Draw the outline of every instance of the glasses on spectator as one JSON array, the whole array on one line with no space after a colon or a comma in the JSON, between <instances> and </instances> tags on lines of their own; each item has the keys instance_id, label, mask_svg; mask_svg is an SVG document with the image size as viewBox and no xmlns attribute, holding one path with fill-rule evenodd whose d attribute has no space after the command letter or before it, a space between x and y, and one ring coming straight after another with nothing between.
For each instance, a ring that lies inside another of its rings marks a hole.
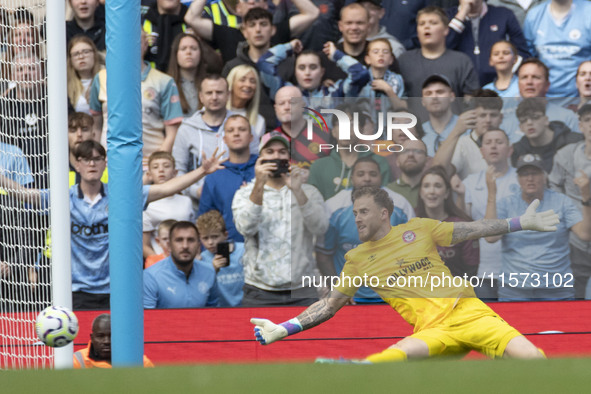
<instances>
[{"instance_id":1,"label":"glasses on spectator","mask_svg":"<svg viewBox=\"0 0 591 394\"><path fill-rule=\"evenodd\" d=\"M517 118L520 123L525 123L529 120L534 121L536 121L540 119L545 115L541 113L535 113L533 114L525 115L521 117Z\"/></svg>"},{"instance_id":2,"label":"glasses on spectator","mask_svg":"<svg viewBox=\"0 0 591 394\"><path fill-rule=\"evenodd\" d=\"M417 149L405 149L399 153L404 154L409 154L411 153L418 156L422 155L426 155L426 151L425 150Z\"/></svg>"},{"instance_id":3,"label":"glasses on spectator","mask_svg":"<svg viewBox=\"0 0 591 394\"><path fill-rule=\"evenodd\" d=\"M78 158L78 160L85 164L89 164L92 162L96 164L100 163L106 160L104 156L94 156L96 157L86 158L82 157Z\"/></svg>"},{"instance_id":4,"label":"glasses on spectator","mask_svg":"<svg viewBox=\"0 0 591 394\"><path fill-rule=\"evenodd\" d=\"M71 56L74 58L82 56L85 56L91 53L93 53L93 50L91 49L82 49L82 50L71 53Z\"/></svg>"}]
</instances>

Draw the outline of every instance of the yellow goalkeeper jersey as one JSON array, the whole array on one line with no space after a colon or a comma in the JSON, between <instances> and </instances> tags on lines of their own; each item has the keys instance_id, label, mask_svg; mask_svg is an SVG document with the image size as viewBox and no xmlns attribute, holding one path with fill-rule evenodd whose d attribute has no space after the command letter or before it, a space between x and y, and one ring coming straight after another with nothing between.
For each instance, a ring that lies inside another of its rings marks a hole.
<instances>
[{"instance_id":1,"label":"yellow goalkeeper jersey","mask_svg":"<svg viewBox=\"0 0 591 394\"><path fill-rule=\"evenodd\" d=\"M345 295L353 296L361 285L366 285L374 290L409 323L414 326L415 332L437 326L452 310L459 297L475 297L474 291L467 281L459 277L453 277L438 254L436 246L449 246L451 243L454 223L422 218L414 218L407 223L393 227L385 237L377 241L368 241L349 251L345 256L346 261L336 289Z\"/></svg>"}]
</instances>

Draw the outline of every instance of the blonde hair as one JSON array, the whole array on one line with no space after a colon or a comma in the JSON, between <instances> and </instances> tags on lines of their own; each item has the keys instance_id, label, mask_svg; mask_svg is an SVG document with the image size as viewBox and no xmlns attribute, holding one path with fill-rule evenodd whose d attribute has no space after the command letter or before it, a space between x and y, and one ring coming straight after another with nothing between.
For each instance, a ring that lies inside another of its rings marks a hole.
<instances>
[{"instance_id":1,"label":"blonde hair","mask_svg":"<svg viewBox=\"0 0 591 394\"><path fill-rule=\"evenodd\" d=\"M212 232L219 231L223 233L226 232L226 227L225 222L222 215L219 211L215 210L210 210L197 218L196 222L196 226L198 229L200 234L208 234Z\"/></svg>"},{"instance_id":2,"label":"blonde hair","mask_svg":"<svg viewBox=\"0 0 591 394\"><path fill-rule=\"evenodd\" d=\"M101 68L100 63L100 59L98 55L98 51L93 41L89 37L82 35L75 35L70 41L68 45L67 56L67 89L68 95L71 105L75 107L78 100L81 95L85 95L86 99L89 100L89 88L85 93L85 91L78 73L74 68L72 62L71 51L74 46L79 43L84 43L90 46L93 51L94 61L94 65L92 71L93 77L97 74Z\"/></svg>"},{"instance_id":3,"label":"blonde hair","mask_svg":"<svg viewBox=\"0 0 591 394\"><path fill-rule=\"evenodd\" d=\"M256 88L253 96L246 107L246 116L248 119L251 126L255 126L256 124L259 113L260 93L260 81L259 76L255 68L251 66L242 64L235 67L230 71L226 79L228 83L228 88L231 96L232 94L233 84L235 80L242 78L250 72L254 74L256 81ZM232 101L230 97L227 103L227 109L231 110Z\"/></svg>"}]
</instances>

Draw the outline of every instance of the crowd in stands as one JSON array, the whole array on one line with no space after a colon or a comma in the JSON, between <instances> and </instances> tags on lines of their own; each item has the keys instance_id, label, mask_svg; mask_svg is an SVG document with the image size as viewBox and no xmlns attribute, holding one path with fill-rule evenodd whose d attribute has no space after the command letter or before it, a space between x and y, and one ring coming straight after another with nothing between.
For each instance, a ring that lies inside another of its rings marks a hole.
<instances>
[{"instance_id":1,"label":"crowd in stands","mask_svg":"<svg viewBox=\"0 0 591 394\"><path fill-rule=\"evenodd\" d=\"M520 216L534 199L540 199L540 210L554 209L561 219L556 233L520 232L437 248L452 275L483 278L475 293L486 301L591 299L591 18L591 0L141 0L141 91L144 182L143 199L144 308L162 308L308 305L327 294L327 286L304 285L303 276L315 284L342 271L347 252L360 244L351 199L352 190L365 186L381 186L393 201L392 226L420 217L452 222ZM67 23L67 78L73 297L75 309L105 309L109 307L107 124L105 0L66 0L70 19ZM18 211L24 223L43 223L46 216L17 209L22 206L46 207L49 201L47 151L47 103L42 20L21 8L1 12L0 147L0 205L3 215ZM41 237L16 234L2 225L0 235L0 294L14 294L11 303L49 277L41 269L51 257L50 233ZM378 294L362 286L351 303L380 303ZM36 263L23 273L14 268L26 255ZM30 241L30 248L21 251L12 242L15 238Z\"/></svg>"}]
</instances>

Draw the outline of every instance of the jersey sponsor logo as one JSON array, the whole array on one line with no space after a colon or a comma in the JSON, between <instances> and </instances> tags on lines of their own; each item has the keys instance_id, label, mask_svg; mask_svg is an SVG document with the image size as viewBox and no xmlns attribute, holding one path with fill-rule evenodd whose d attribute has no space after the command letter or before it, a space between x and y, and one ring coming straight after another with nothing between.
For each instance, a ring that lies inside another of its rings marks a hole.
<instances>
[{"instance_id":1,"label":"jersey sponsor logo","mask_svg":"<svg viewBox=\"0 0 591 394\"><path fill-rule=\"evenodd\" d=\"M558 59L563 59L568 58L578 53L581 49L581 47L577 45L544 45L538 47L539 53L543 53L545 58Z\"/></svg>"},{"instance_id":2,"label":"jersey sponsor logo","mask_svg":"<svg viewBox=\"0 0 591 394\"><path fill-rule=\"evenodd\" d=\"M72 222L71 225L71 233L77 235L91 236L92 235L108 234L108 224L104 224L100 223L94 224L92 226L84 225Z\"/></svg>"},{"instance_id":3,"label":"jersey sponsor logo","mask_svg":"<svg viewBox=\"0 0 591 394\"><path fill-rule=\"evenodd\" d=\"M409 243L413 242L416 238L416 234L412 231L407 231L403 233L402 238L405 243Z\"/></svg>"},{"instance_id":4,"label":"jersey sponsor logo","mask_svg":"<svg viewBox=\"0 0 591 394\"><path fill-rule=\"evenodd\" d=\"M426 271L433 267L433 263L428 260L430 259L426 257L422 259L413 263L411 263L407 266L398 270L390 275L390 278L394 279L394 280L400 277L420 271Z\"/></svg>"}]
</instances>

